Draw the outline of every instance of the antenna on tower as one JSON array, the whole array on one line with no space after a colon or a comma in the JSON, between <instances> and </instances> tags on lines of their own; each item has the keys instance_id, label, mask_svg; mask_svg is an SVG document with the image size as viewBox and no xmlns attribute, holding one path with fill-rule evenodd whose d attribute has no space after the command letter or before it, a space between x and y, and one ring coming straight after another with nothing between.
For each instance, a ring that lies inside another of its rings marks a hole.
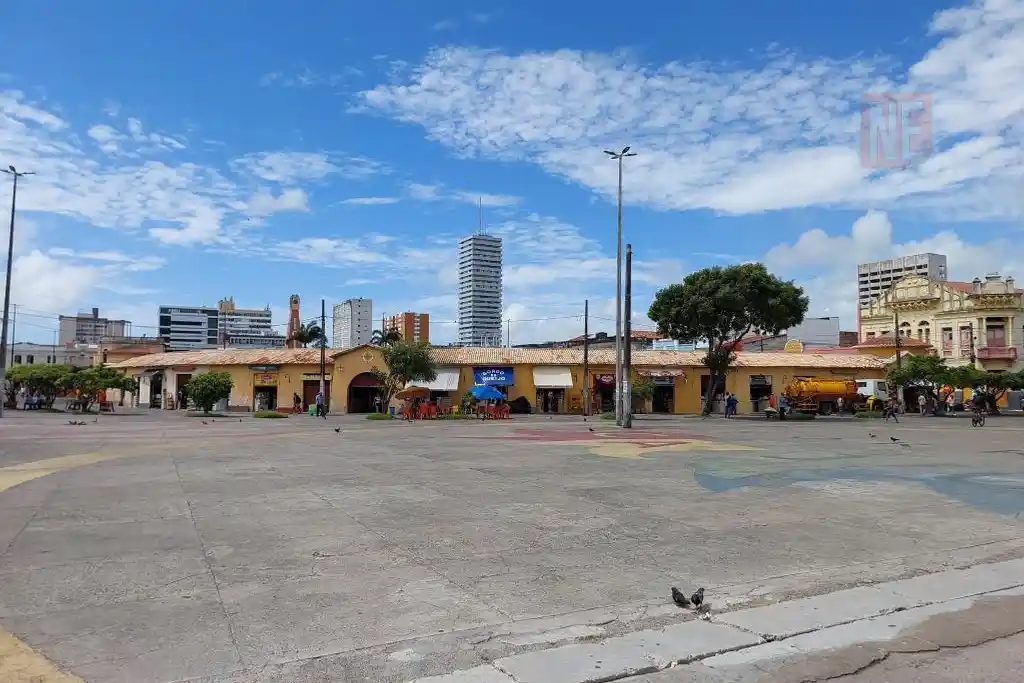
<instances>
[{"instance_id":1,"label":"antenna on tower","mask_svg":"<svg viewBox=\"0 0 1024 683\"><path fill-rule=\"evenodd\" d=\"M478 223L479 221L478 231L481 235L485 231L483 214L482 201L482 197L478 197Z\"/></svg>"}]
</instances>

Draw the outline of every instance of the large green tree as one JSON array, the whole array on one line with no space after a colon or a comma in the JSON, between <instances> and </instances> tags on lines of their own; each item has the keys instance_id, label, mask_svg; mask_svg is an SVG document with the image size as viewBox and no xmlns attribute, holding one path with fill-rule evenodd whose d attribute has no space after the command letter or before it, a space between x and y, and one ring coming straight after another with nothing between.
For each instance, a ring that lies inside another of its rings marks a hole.
<instances>
[{"instance_id":1,"label":"large green tree","mask_svg":"<svg viewBox=\"0 0 1024 683\"><path fill-rule=\"evenodd\" d=\"M123 391L132 391L136 385L133 379L125 376L123 372L103 365L97 365L73 371L65 378L65 390L77 392L83 411L88 411L98 399L101 392L110 389L119 389Z\"/></svg>"},{"instance_id":2,"label":"large green tree","mask_svg":"<svg viewBox=\"0 0 1024 683\"><path fill-rule=\"evenodd\" d=\"M75 369L68 365L47 364L43 365L18 365L9 369L6 375L11 384L11 390L16 391L23 386L29 393L38 393L42 399L45 407L51 408L56 396L67 389L68 379Z\"/></svg>"},{"instance_id":3,"label":"large green tree","mask_svg":"<svg viewBox=\"0 0 1024 683\"><path fill-rule=\"evenodd\" d=\"M421 381L430 382L436 380L437 374L436 365L431 356L431 346L424 342L410 342L401 340L382 346L381 351L385 367L384 369L373 367L371 372L381 384L382 392L382 405L387 406L395 395L411 382Z\"/></svg>"},{"instance_id":4,"label":"large green tree","mask_svg":"<svg viewBox=\"0 0 1024 683\"><path fill-rule=\"evenodd\" d=\"M809 302L802 289L791 281L785 281L769 273L761 263L702 269L689 274L682 283L670 285L658 291L648 312L648 317L657 324L659 334L683 342L707 341L709 351L703 360L711 375L705 402L705 412L710 412L715 387L722 383L735 357L734 349L752 329L767 335L774 335L803 321Z\"/></svg>"}]
</instances>

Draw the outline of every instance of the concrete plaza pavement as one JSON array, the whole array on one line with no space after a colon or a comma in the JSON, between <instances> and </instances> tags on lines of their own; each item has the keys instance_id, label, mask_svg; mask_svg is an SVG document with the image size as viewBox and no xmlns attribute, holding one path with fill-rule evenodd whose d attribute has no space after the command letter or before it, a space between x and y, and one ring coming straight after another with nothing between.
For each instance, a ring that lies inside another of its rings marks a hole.
<instances>
[{"instance_id":1,"label":"concrete plaza pavement","mask_svg":"<svg viewBox=\"0 0 1024 683\"><path fill-rule=\"evenodd\" d=\"M1024 557L1019 513L1024 509L1024 420L994 419L981 431L960 420L908 417L898 425L856 420L775 423L713 419L641 420L626 434L601 420L523 418L507 422L380 423L356 418L200 419L158 413L105 419L74 428L60 415L6 417L0 427L0 626L80 680L106 682L403 681L464 671L533 651L615 638L692 619L668 601L669 586L706 587L716 615L861 585Z\"/></svg>"}]
</instances>

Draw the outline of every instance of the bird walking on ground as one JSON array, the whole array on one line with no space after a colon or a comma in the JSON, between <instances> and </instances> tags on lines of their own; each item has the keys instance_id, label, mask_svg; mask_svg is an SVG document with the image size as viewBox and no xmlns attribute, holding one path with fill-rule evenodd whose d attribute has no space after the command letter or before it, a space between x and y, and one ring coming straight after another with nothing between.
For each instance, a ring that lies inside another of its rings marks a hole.
<instances>
[{"instance_id":1,"label":"bird walking on ground","mask_svg":"<svg viewBox=\"0 0 1024 683\"><path fill-rule=\"evenodd\" d=\"M888 437L890 438L891 442L896 443L900 441L898 438L892 436Z\"/></svg>"},{"instance_id":2,"label":"bird walking on ground","mask_svg":"<svg viewBox=\"0 0 1024 683\"><path fill-rule=\"evenodd\" d=\"M878 437L876 436L878 435L869 433L869 437L873 439L876 438Z\"/></svg>"},{"instance_id":3,"label":"bird walking on ground","mask_svg":"<svg viewBox=\"0 0 1024 683\"><path fill-rule=\"evenodd\" d=\"M691 602L698 607L703 603L704 599L704 588L700 587L690 598Z\"/></svg>"},{"instance_id":4,"label":"bird walking on ground","mask_svg":"<svg viewBox=\"0 0 1024 683\"><path fill-rule=\"evenodd\" d=\"M596 431L592 428L588 427L588 431L590 432L594 432Z\"/></svg>"},{"instance_id":5,"label":"bird walking on ground","mask_svg":"<svg viewBox=\"0 0 1024 683\"><path fill-rule=\"evenodd\" d=\"M691 607L691 601L680 591L676 587L672 587L671 590L672 599L675 604L680 607L687 608Z\"/></svg>"},{"instance_id":6,"label":"bird walking on ground","mask_svg":"<svg viewBox=\"0 0 1024 683\"><path fill-rule=\"evenodd\" d=\"M333 430L337 433L340 433L342 428L338 427Z\"/></svg>"}]
</instances>

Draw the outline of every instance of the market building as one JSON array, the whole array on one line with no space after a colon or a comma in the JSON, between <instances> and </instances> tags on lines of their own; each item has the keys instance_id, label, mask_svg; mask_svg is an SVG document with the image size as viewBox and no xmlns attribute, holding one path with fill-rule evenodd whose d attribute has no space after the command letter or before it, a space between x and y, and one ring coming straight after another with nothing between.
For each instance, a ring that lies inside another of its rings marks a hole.
<instances>
[{"instance_id":1,"label":"market building","mask_svg":"<svg viewBox=\"0 0 1024 683\"><path fill-rule=\"evenodd\" d=\"M414 383L430 390L432 399L456 403L473 384L495 385L510 401L524 397L536 412L582 413L583 387L589 385L593 412L611 407L614 393L614 350L599 349L589 353L587 374L584 378L582 349L539 349L456 347L436 347L431 350L438 370L435 381ZM114 366L140 378L139 405L160 408L174 408L179 388L196 374L211 371L229 372L235 384L224 410L290 410L294 394L308 407L320 387L319 349L276 349L272 350L202 350L153 354L131 358ZM795 378L884 379L888 363L870 354L844 353L740 353L720 392L735 393L741 414L756 411L756 401L779 391ZM632 353L634 380L648 376L654 384L654 394L642 410L680 414L698 413L711 376L701 362L703 352L649 350ZM383 367L380 349L369 344L354 349L328 349L325 379L329 409L336 413L373 412L379 385L371 370Z\"/></svg>"}]
</instances>

